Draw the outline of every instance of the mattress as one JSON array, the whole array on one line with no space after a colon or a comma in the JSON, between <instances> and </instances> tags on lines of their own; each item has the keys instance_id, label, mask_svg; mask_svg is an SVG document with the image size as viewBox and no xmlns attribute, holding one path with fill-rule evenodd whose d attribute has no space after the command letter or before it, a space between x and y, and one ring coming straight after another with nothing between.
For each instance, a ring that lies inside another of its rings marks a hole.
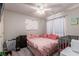
<instances>
[{"instance_id":1,"label":"mattress","mask_svg":"<svg viewBox=\"0 0 79 59\"><path fill-rule=\"evenodd\" d=\"M79 56L79 54L75 52L70 48L72 47L68 47L66 48L60 52L60 56Z\"/></svg>"}]
</instances>

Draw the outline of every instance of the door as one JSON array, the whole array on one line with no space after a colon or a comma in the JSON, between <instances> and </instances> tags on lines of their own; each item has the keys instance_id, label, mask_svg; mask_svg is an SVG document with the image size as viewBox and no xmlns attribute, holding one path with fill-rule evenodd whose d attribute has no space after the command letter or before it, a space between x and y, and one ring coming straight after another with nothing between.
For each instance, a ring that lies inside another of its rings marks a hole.
<instances>
[{"instance_id":1,"label":"door","mask_svg":"<svg viewBox=\"0 0 79 59\"><path fill-rule=\"evenodd\" d=\"M2 9L3 11L2 7L2 3L0 3L0 53L3 49L3 14L2 16L3 12Z\"/></svg>"}]
</instances>

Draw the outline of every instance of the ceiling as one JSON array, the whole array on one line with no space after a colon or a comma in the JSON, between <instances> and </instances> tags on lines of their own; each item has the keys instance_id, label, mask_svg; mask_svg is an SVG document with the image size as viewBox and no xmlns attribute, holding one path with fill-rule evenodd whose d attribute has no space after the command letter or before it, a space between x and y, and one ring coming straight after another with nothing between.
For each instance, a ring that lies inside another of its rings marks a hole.
<instances>
[{"instance_id":1,"label":"ceiling","mask_svg":"<svg viewBox=\"0 0 79 59\"><path fill-rule=\"evenodd\" d=\"M41 15L36 13L36 11L35 7L40 7L36 5L39 3L35 4L36 3L23 3L25 4L17 3L6 3L5 5L5 9L8 10L20 13L25 14L32 17L42 18L45 19L49 16L53 14L55 14L59 12L65 11L74 6L78 5L79 4L71 3L41 3L47 6L44 7L47 9L51 9L50 10L46 10L45 13L46 14L41 14Z\"/></svg>"}]
</instances>

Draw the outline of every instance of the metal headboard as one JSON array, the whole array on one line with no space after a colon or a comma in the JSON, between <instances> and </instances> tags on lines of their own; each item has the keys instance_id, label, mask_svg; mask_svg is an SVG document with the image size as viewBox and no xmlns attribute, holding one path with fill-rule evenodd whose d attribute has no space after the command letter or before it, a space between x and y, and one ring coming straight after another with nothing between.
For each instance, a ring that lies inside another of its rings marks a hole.
<instances>
[{"instance_id":1,"label":"metal headboard","mask_svg":"<svg viewBox=\"0 0 79 59\"><path fill-rule=\"evenodd\" d=\"M69 35L59 38L59 51L60 51L64 49L68 46L71 46L71 41L72 39L79 40L79 36Z\"/></svg>"}]
</instances>

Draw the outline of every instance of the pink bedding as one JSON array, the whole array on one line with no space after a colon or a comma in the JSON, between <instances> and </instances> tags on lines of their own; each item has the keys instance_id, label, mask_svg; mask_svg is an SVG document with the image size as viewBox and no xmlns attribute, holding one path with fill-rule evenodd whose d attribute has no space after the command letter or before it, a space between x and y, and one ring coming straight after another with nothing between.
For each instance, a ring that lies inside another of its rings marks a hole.
<instances>
[{"instance_id":1,"label":"pink bedding","mask_svg":"<svg viewBox=\"0 0 79 59\"><path fill-rule=\"evenodd\" d=\"M30 39L28 40L29 44L35 48L37 48L41 54L42 55L47 55L51 52L53 48L55 48L58 43L58 40L53 40L46 38L32 38L34 39Z\"/></svg>"}]
</instances>

